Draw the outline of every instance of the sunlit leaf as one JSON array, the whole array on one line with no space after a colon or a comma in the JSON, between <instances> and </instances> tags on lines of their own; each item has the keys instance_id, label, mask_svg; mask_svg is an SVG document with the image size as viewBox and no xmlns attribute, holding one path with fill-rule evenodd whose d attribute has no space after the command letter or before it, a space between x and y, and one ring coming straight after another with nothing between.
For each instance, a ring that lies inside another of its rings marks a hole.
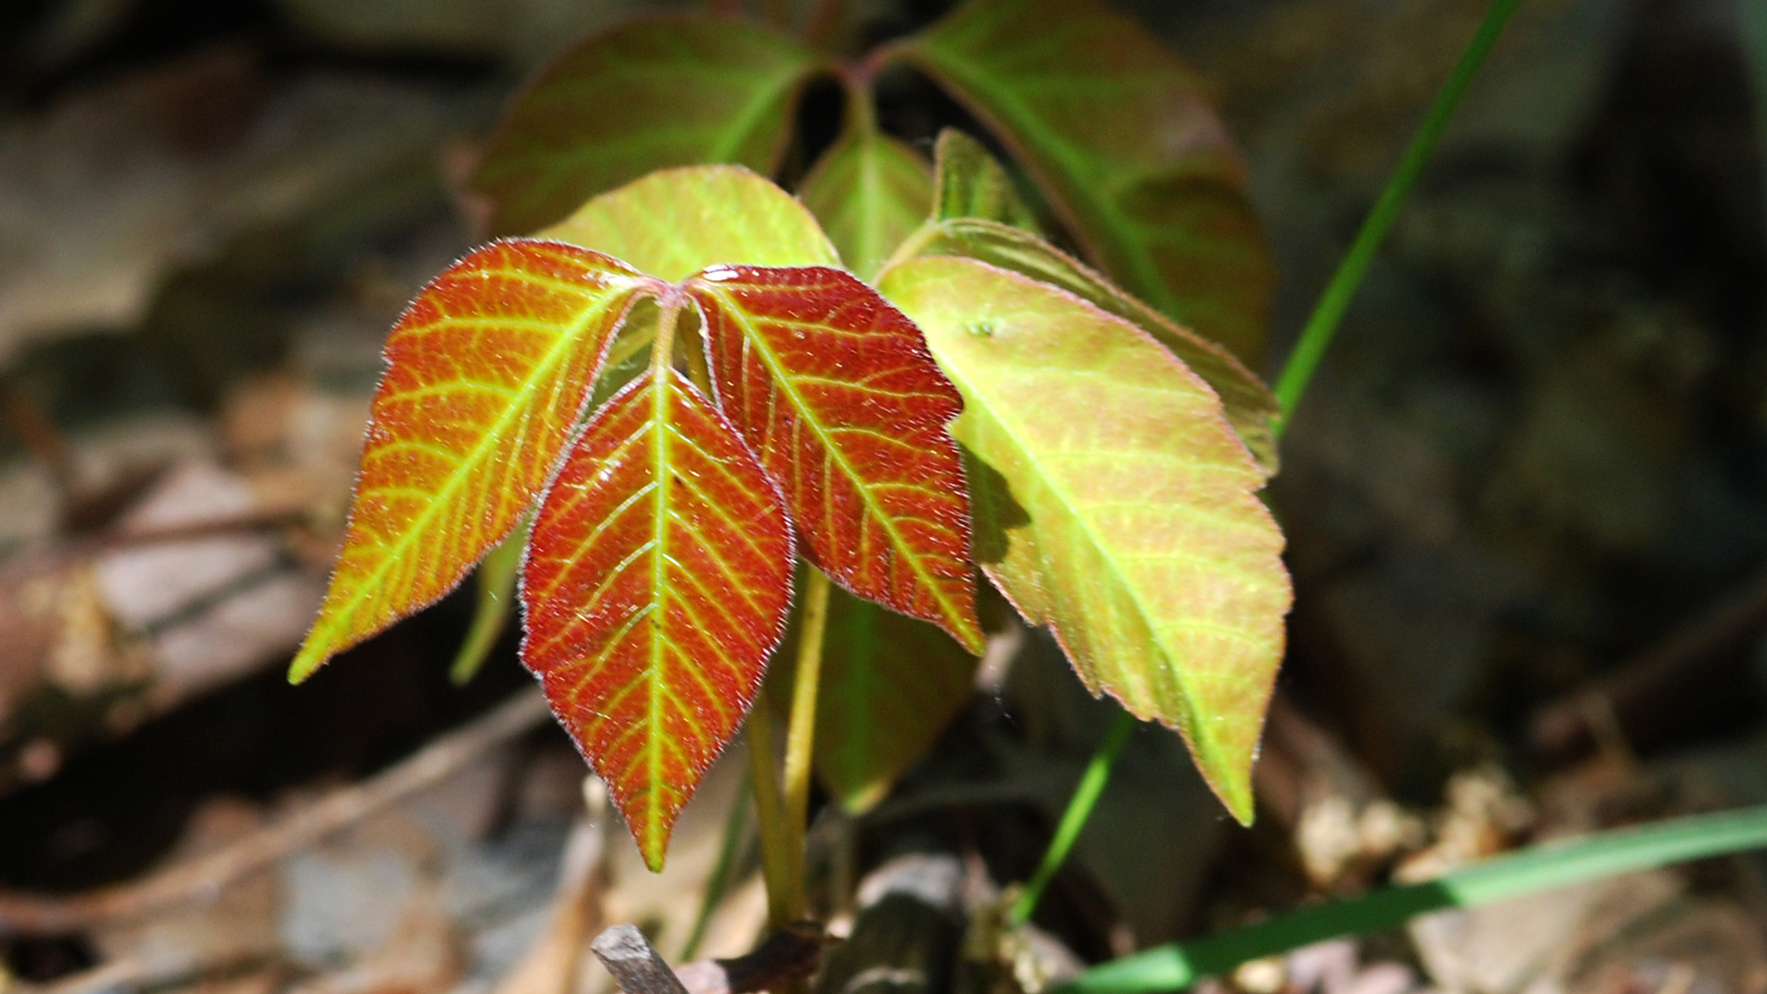
<instances>
[{"instance_id":1,"label":"sunlit leaf","mask_svg":"<svg viewBox=\"0 0 1767 994\"><path fill-rule=\"evenodd\" d=\"M976 218L994 221L1035 232L1037 228L1034 216L1021 200L1010 176L981 143L959 130L947 127L939 135L935 149L935 189L931 218L936 221L958 218Z\"/></svg>"},{"instance_id":2,"label":"sunlit leaf","mask_svg":"<svg viewBox=\"0 0 1767 994\"><path fill-rule=\"evenodd\" d=\"M1129 291L1256 366L1261 356L1273 270L1263 238L1243 191L1243 169L1195 74L1134 21L1091 0L972 0L922 34L906 39L896 50L941 83L1012 150L1092 259Z\"/></svg>"},{"instance_id":3,"label":"sunlit leaf","mask_svg":"<svg viewBox=\"0 0 1767 994\"><path fill-rule=\"evenodd\" d=\"M863 279L873 278L894 249L925 220L932 200L932 179L926 162L906 144L881 133L854 129L840 139L805 180L799 192L805 205L816 215L848 267ZM742 262L751 260L727 259L721 261Z\"/></svg>"},{"instance_id":4,"label":"sunlit leaf","mask_svg":"<svg viewBox=\"0 0 1767 994\"><path fill-rule=\"evenodd\" d=\"M965 407L951 430L980 463L973 477L977 559L1027 620L1049 625L1090 690L1113 695L1138 717L1158 720L1182 732L1207 780L1237 818L1248 823L1252 814L1250 770L1284 640L1283 617L1292 601L1279 530L1255 494L1266 478L1225 422L1215 393L1143 332L1061 290L973 260L923 257L887 271L880 286L921 327L942 368L962 392Z\"/></svg>"},{"instance_id":5,"label":"sunlit leaf","mask_svg":"<svg viewBox=\"0 0 1767 994\"><path fill-rule=\"evenodd\" d=\"M794 548L780 496L735 430L683 376L671 370L638 377L598 412L570 453L538 512L522 586L527 625L523 661L540 677L556 714L605 782L653 871L661 868L675 818L752 704L768 655L779 641L789 603Z\"/></svg>"},{"instance_id":6,"label":"sunlit leaf","mask_svg":"<svg viewBox=\"0 0 1767 994\"><path fill-rule=\"evenodd\" d=\"M788 138L796 100L806 79L822 65L821 58L791 38L754 22L708 17L677 17L637 20L590 37L554 60L510 107L492 139L472 184L496 203L493 231L508 234L529 233L563 218L589 198L661 168L699 163L739 163L770 174Z\"/></svg>"},{"instance_id":7,"label":"sunlit leaf","mask_svg":"<svg viewBox=\"0 0 1767 994\"><path fill-rule=\"evenodd\" d=\"M795 198L761 176L741 167L699 166L659 171L595 198L561 222L543 231L545 237L588 247L620 259L642 271L673 282L717 263L775 266L839 265L839 257L813 215Z\"/></svg>"},{"instance_id":8,"label":"sunlit leaf","mask_svg":"<svg viewBox=\"0 0 1767 994\"><path fill-rule=\"evenodd\" d=\"M817 267L792 268L714 267L685 284L704 314L705 334L719 403L783 491L813 563L856 594L940 625L974 652L983 642L975 614L969 550L969 521L960 456L947 428L962 400L940 373L915 326L868 286L841 270Z\"/></svg>"},{"instance_id":9,"label":"sunlit leaf","mask_svg":"<svg viewBox=\"0 0 1767 994\"><path fill-rule=\"evenodd\" d=\"M1227 418L1269 476L1276 472L1279 455L1272 424L1280 409L1271 391L1225 348L1205 340L1109 283L1100 275L1029 232L990 221L972 218L954 218L926 226L903 246L903 255L950 255L976 259L1057 286L1137 325L1174 353L1221 396Z\"/></svg>"},{"instance_id":10,"label":"sunlit leaf","mask_svg":"<svg viewBox=\"0 0 1767 994\"><path fill-rule=\"evenodd\" d=\"M430 282L395 326L386 342L387 371L375 396L346 538L318 619L291 665L291 680L305 679L329 657L449 592L484 554L508 535L544 485L585 405L592 379L636 291L655 283L614 259L570 245L517 239L477 250Z\"/></svg>"},{"instance_id":11,"label":"sunlit leaf","mask_svg":"<svg viewBox=\"0 0 1767 994\"><path fill-rule=\"evenodd\" d=\"M519 527L483 558L475 576L477 598L474 616L449 671L451 681L457 685L467 684L476 676L504 631L514 603L516 583L528 534L528 528Z\"/></svg>"},{"instance_id":12,"label":"sunlit leaf","mask_svg":"<svg viewBox=\"0 0 1767 994\"><path fill-rule=\"evenodd\" d=\"M828 792L851 814L864 813L884 797L905 769L928 750L970 697L978 660L939 629L925 622L897 614L836 590L831 595L823 655L814 758L817 771Z\"/></svg>"}]
</instances>

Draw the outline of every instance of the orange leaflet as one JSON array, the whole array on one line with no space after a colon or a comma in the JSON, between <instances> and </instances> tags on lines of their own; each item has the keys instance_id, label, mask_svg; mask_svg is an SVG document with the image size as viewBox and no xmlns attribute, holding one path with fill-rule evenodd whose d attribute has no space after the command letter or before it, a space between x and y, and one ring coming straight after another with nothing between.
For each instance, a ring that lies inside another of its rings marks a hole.
<instances>
[{"instance_id":1,"label":"orange leaflet","mask_svg":"<svg viewBox=\"0 0 1767 994\"><path fill-rule=\"evenodd\" d=\"M291 667L290 680L303 680L334 654L443 596L491 548L507 535L544 485L586 403L590 386L637 291L659 284L609 256L557 242L510 240L478 249L431 281L394 327L386 344L387 371L376 393L346 539L318 619Z\"/></svg>"},{"instance_id":2,"label":"orange leaflet","mask_svg":"<svg viewBox=\"0 0 1767 994\"><path fill-rule=\"evenodd\" d=\"M858 595L942 626L974 653L983 643L974 608L968 507L960 455L946 427L962 408L961 397L935 364L917 327L873 290L844 271L823 267L715 266L686 281L685 287L704 314L705 336L720 404L781 488L808 547L807 558Z\"/></svg>"},{"instance_id":3,"label":"orange leaflet","mask_svg":"<svg viewBox=\"0 0 1767 994\"><path fill-rule=\"evenodd\" d=\"M674 820L753 702L766 661L782 634L790 596L793 544L782 498L734 429L686 379L674 370L647 372L617 394L592 420L543 500L530 544L521 592L528 619L522 659L542 680L554 711L607 784L652 870L660 869Z\"/></svg>"}]
</instances>

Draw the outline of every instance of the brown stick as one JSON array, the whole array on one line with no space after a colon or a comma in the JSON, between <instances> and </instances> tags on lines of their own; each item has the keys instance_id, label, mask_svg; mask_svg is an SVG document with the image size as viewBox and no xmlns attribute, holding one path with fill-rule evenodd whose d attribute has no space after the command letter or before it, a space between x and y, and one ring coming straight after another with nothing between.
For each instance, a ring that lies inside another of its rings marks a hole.
<instances>
[{"instance_id":1,"label":"brown stick","mask_svg":"<svg viewBox=\"0 0 1767 994\"><path fill-rule=\"evenodd\" d=\"M171 906L209 896L252 873L269 867L283 857L377 813L415 793L443 781L492 748L541 724L551 713L538 689L521 692L467 725L435 740L418 752L367 781L340 789L285 820L202 858L176 864L138 880L66 896L46 896L0 893L0 935L69 933L120 920L138 918Z\"/></svg>"},{"instance_id":2,"label":"brown stick","mask_svg":"<svg viewBox=\"0 0 1767 994\"><path fill-rule=\"evenodd\" d=\"M1700 617L1694 618L1662 640L1574 692L1537 708L1528 725L1529 742L1538 753L1553 759L1567 758L1606 738L1627 741L1645 729L1649 717L1665 704L1687 701L1689 686L1735 657L1767 624L1767 574L1760 575Z\"/></svg>"},{"instance_id":3,"label":"brown stick","mask_svg":"<svg viewBox=\"0 0 1767 994\"><path fill-rule=\"evenodd\" d=\"M686 989L641 932L631 924L618 924L605 929L591 944L590 949L606 967L626 994L687 994Z\"/></svg>"}]
</instances>

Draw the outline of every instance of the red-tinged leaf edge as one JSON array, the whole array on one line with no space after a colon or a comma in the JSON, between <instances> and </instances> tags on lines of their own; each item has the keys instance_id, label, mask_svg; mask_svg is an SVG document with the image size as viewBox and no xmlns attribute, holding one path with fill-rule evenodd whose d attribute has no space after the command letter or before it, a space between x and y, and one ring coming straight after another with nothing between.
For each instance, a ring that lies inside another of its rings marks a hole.
<instances>
[{"instance_id":1,"label":"red-tinged leaf edge","mask_svg":"<svg viewBox=\"0 0 1767 994\"><path fill-rule=\"evenodd\" d=\"M607 351L640 291L661 284L608 256L561 242L511 238L475 250L429 282L390 331L384 354L387 368L374 398L345 538L318 617L290 667L290 682L302 682L333 656L446 595L489 551L508 536L549 479L587 402ZM527 311L525 320L510 319L507 311L518 304ZM460 369L476 356L484 361L464 375Z\"/></svg>"},{"instance_id":2,"label":"red-tinged leaf edge","mask_svg":"<svg viewBox=\"0 0 1767 994\"><path fill-rule=\"evenodd\" d=\"M805 557L853 594L942 627L971 653L980 654L983 639L975 611L968 500L962 460L948 427L962 408L961 396L939 370L917 326L873 289L844 271L823 267L714 266L686 281L685 288L700 310L718 403L780 486L803 538Z\"/></svg>"},{"instance_id":3,"label":"red-tinged leaf edge","mask_svg":"<svg viewBox=\"0 0 1767 994\"><path fill-rule=\"evenodd\" d=\"M653 872L661 869L675 819L752 705L768 658L783 634L790 601L794 543L783 497L730 422L680 373L670 368L662 379L650 370L621 390L592 418L542 500L522 576L521 595L527 627L521 658L540 679L555 713L592 767L601 775Z\"/></svg>"}]
</instances>

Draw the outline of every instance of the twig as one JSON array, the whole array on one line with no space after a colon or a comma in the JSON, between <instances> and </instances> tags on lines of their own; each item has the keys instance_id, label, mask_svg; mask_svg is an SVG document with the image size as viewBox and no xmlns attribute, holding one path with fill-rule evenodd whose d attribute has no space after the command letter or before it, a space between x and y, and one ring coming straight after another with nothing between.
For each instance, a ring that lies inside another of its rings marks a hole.
<instances>
[{"instance_id":1,"label":"twig","mask_svg":"<svg viewBox=\"0 0 1767 994\"><path fill-rule=\"evenodd\" d=\"M591 944L590 949L606 967L626 994L688 994L686 989L639 930L631 924L618 924L605 929Z\"/></svg>"},{"instance_id":2,"label":"twig","mask_svg":"<svg viewBox=\"0 0 1767 994\"><path fill-rule=\"evenodd\" d=\"M1563 759L1607 737L1616 745L1638 738L1648 715L1660 710L1664 701L1686 700L1690 686L1748 646L1767 623L1767 574L1762 574L1718 605L1606 674L1574 692L1537 709L1529 722L1529 743L1544 756Z\"/></svg>"},{"instance_id":3,"label":"twig","mask_svg":"<svg viewBox=\"0 0 1767 994\"><path fill-rule=\"evenodd\" d=\"M367 781L340 789L284 821L201 858L170 866L139 880L62 897L0 893L0 935L73 933L118 920L139 918L171 906L210 897L249 874L267 868L290 853L317 842L451 776L490 749L541 724L551 712L538 690L523 691L469 724L434 741L419 752Z\"/></svg>"}]
</instances>

